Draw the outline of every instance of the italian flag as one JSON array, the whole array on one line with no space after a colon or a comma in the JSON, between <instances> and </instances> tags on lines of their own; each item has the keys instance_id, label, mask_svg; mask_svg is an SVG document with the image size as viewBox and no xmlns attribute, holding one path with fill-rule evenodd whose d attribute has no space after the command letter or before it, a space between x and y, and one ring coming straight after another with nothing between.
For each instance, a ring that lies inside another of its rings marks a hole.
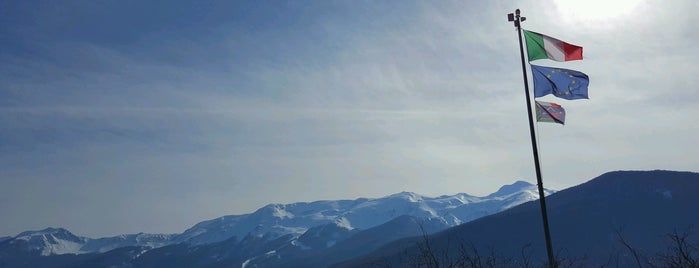
<instances>
[{"instance_id":1,"label":"italian flag","mask_svg":"<svg viewBox=\"0 0 699 268\"><path fill-rule=\"evenodd\" d=\"M524 32L526 42L529 61L548 58L549 59L562 62L576 60L582 60L582 54L583 52L582 47L570 44L554 38L539 33L523 30Z\"/></svg>"}]
</instances>

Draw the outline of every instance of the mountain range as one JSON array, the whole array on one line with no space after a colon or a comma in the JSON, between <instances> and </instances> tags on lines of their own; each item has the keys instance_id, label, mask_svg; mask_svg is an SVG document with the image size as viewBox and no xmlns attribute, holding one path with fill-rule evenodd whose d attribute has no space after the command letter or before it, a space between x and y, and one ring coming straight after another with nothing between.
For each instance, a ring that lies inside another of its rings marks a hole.
<instances>
[{"instance_id":1,"label":"mountain range","mask_svg":"<svg viewBox=\"0 0 699 268\"><path fill-rule=\"evenodd\" d=\"M462 193L448 196L428 197L409 192L403 192L380 198L360 198L353 200L322 201L267 205L250 214L225 216L201 222L179 234L132 234L94 239L75 235L64 228L48 228L43 230L23 232L13 237L0 238L0 267L87 267L96 266L150 267L241 266L245 267L276 266L282 267L292 263L315 260L318 265L330 265L329 260L335 261L344 260L364 254L384 243L397 239L427 233L432 233L502 211L538 198L536 186L522 181L503 186L496 192L482 198ZM331 259L319 259L312 256L335 256ZM547 195L554 192L546 189Z\"/></svg>"},{"instance_id":2,"label":"mountain range","mask_svg":"<svg viewBox=\"0 0 699 268\"><path fill-rule=\"evenodd\" d=\"M543 266L546 261L541 214L536 186L519 181L483 198L461 193L449 196L429 197L407 192L376 198L267 205L250 214L224 216L199 223L179 234L137 234L95 239L77 236L64 229L58 228L24 232L14 237L0 239L0 267L330 267L487 267L491 265L502 267ZM699 173L655 170L651 171L617 171L606 173L585 183L556 192L548 190L547 202L552 241L559 265L575 267L689 267L668 263L683 258L699 263L699 254L696 250L699 240L692 230L699 222ZM685 251L677 250L680 245L685 245Z\"/></svg>"},{"instance_id":3,"label":"mountain range","mask_svg":"<svg viewBox=\"0 0 699 268\"><path fill-rule=\"evenodd\" d=\"M699 173L655 170L651 171L623 171L609 172L583 184L560 191L547 197L548 213L553 247L557 259L574 267L693 267L699 264L699 252L695 251L699 243L699 237L695 228L699 222ZM335 265L335 267L367 267L379 261L385 266L406 267L406 262L415 264L427 259L414 256L439 256L429 260L442 264L456 263L494 256L500 260L510 259L509 264L495 265L499 267L522 266L527 260L531 263L546 263L546 253L540 208L538 202L529 202L499 213L491 215L424 237L412 237L391 242L364 256ZM425 255L426 240L430 246L429 254ZM680 241L686 246L684 251L679 249ZM687 262L681 263L682 257L694 262ZM446 257L444 252L456 252Z\"/></svg>"}]
</instances>

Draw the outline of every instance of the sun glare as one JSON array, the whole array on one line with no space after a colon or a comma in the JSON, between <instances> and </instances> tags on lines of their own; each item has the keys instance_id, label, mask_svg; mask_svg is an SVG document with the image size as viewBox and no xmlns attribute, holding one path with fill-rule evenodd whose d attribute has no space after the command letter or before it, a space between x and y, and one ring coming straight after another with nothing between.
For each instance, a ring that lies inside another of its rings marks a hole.
<instances>
[{"instance_id":1,"label":"sun glare","mask_svg":"<svg viewBox=\"0 0 699 268\"><path fill-rule=\"evenodd\" d=\"M641 0L554 0L554 3L562 19L571 21L580 22L601 23L610 22L626 18L633 13L641 2Z\"/></svg>"}]
</instances>

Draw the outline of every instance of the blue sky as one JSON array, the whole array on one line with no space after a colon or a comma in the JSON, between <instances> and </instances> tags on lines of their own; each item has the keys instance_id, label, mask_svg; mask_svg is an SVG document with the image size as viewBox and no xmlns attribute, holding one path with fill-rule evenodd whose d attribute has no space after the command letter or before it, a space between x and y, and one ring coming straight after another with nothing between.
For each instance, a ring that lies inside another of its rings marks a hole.
<instances>
[{"instance_id":1,"label":"blue sky","mask_svg":"<svg viewBox=\"0 0 699 268\"><path fill-rule=\"evenodd\" d=\"M567 101L547 96L541 100L557 102L567 109L567 125L539 124L538 129L545 187L560 189L576 185L608 171L627 169L665 169L697 171L699 145L699 94L696 89L699 57L697 19L685 10L697 10L698 4L691 1L623 1L613 5L599 1L525 1L515 4L508 1L116 1L24 1L0 3L0 216L0 235L15 235L23 230L64 227L80 235L95 237L137 232L178 233L200 221L224 215L248 213L265 204L381 196L405 190L431 196L461 192L482 196L516 180L535 181L516 34L506 15L519 7L527 18L524 27L585 47L585 60L563 63L540 60L535 64L580 70L590 76L590 100Z\"/></svg>"}]
</instances>

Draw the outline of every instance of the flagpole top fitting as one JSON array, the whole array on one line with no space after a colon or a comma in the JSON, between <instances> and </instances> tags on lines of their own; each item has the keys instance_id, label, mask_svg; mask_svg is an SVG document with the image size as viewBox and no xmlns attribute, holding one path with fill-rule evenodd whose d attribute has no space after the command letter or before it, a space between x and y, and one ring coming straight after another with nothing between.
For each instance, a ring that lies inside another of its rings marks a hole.
<instances>
[{"instance_id":1,"label":"flagpole top fitting","mask_svg":"<svg viewBox=\"0 0 699 268\"><path fill-rule=\"evenodd\" d=\"M520 22L522 22L526 20L526 18L520 16L520 10L518 9L516 9L515 13L509 13L508 16L508 21L514 22L514 26L516 27L520 27Z\"/></svg>"}]
</instances>

